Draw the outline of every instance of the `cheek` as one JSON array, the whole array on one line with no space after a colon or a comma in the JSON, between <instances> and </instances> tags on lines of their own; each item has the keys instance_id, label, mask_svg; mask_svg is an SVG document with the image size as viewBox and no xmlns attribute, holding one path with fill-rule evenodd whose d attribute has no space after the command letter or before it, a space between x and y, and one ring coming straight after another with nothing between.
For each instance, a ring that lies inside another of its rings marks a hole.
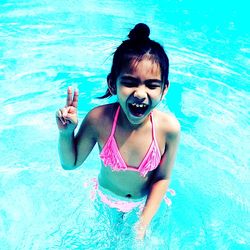
<instances>
[{"instance_id":1,"label":"cheek","mask_svg":"<svg viewBox=\"0 0 250 250\"><path fill-rule=\"evenodd\" d=\"M130 95L131 93L131 89L121 86L117 86L117 95L119 95L121 97L126 97Z\"/></svg>"},{"instance_id":2,"label":"cheek","mask_svg":"<svg viewBox=\"0 0 250 250\"><path fill-rule=\"evenodd\" d=\"M154 90L156 91L152 91L150 94L150 97L154 100L156 101L160 101L162 96L162 91L160 90Z\"/></svg>"}]
</instances>

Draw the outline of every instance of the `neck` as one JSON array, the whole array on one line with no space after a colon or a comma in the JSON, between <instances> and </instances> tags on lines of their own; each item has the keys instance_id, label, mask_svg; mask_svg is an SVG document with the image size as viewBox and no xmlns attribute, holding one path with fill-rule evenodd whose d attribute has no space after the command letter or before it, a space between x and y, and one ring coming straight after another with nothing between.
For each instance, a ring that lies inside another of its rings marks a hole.
<instances>
[{"instance_id":1,"label":"neck","mask_svg":"<svg viewBox=\"0 0 250 250\"><path fill-rule=\"evenodd\" d=\"M148 121L150 119L149 114L142 123L138 124L131 124L129 120L128 121L127 117L121 107L120 109L120 113L118 117L118 123L125 129L130 131L137 130L144 126Z\"/></svg>"}]
</instances>

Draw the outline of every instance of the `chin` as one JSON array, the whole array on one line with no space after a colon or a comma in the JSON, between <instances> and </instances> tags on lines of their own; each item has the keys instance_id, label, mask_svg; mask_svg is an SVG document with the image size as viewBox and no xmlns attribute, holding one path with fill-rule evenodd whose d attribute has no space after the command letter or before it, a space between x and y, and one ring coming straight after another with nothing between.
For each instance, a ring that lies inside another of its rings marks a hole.
<instances>
[{"instance_id":1,"label":"chin","mask_svg":"<svg viewBox=\"0 0 250 250\"><path fill-rule=\"evenodd\" d=\"M139 125L141 124L148 118L149 114L145 114L140 116L136 116L130 113L129 113L127 117L128 121L133 125Z\"/></svg>"}]
</instances>

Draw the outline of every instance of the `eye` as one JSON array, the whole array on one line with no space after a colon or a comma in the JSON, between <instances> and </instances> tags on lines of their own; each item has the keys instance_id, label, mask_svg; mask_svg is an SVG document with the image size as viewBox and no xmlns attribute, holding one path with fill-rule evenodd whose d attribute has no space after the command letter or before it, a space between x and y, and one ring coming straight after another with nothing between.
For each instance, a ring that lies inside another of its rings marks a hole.
<instances>
[{"instance_id":1,"label":"eye","mask_svg":"<svg viewBox=\"0 0 250 250\"><path fill-rule=\"evenodd\" d=\"M161 85L158 83L151 82L153 83L148 83L146 86L150 89L154 89L161 88Z\"/></svg>"},{"instance_id":2,"label":"eye","mask_svg":"<svg viewBox=\"0 0 250 250\"><path fill-rule=\"evenodd\" d=\"M124 86L129 87L134 87L138 86L138 83L133 81L129 81L125 80L127 81L123 81L119 82Z\"/></svg>"}]
</instances>

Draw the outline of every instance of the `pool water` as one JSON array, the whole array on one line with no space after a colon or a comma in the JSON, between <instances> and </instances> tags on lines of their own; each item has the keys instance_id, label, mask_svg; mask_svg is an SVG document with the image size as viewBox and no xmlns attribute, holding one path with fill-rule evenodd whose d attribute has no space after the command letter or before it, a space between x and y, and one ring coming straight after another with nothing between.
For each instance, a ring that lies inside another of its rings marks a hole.
<instances>
[{"instance_id":1,"label":"pool water","mask_svg":"<svg viewBox=\"0 0 250 250\"><path fill-rule=\"evenodd\" d=\"M179 249L249 249L250 245L249 140L250 79L249 74L250 50L248 11L249 5L247 1L173 1L142 0L134 1L108 0L104 1L36 1L24 1L10 0L0 2L0 91L1 113L0 136L0 249ZM106 86L106 76L110 70L112 54L115 49L126 36L130 28L138 22L146 22L151 29L151 38L163 43L170 59L170 90L159 108L175 114L181 123L182 131L179 151L172 177L171 186L176 192L176 196L170 197L172 204L169 208L163 203L153 222L144 243L136 243L131 228L137 216L135 212L127 215L122 219L118 213L91 198L91 179L98 175L100 163L97 147L82 166L74 171L64 171L60 166L57 151L58 132L55 122L55 111L64 104L67 86L78 86L80 92L79 115L80 121L92 107L108 102L94 98L104 93Z\"/></svg>"}]
</instances>

